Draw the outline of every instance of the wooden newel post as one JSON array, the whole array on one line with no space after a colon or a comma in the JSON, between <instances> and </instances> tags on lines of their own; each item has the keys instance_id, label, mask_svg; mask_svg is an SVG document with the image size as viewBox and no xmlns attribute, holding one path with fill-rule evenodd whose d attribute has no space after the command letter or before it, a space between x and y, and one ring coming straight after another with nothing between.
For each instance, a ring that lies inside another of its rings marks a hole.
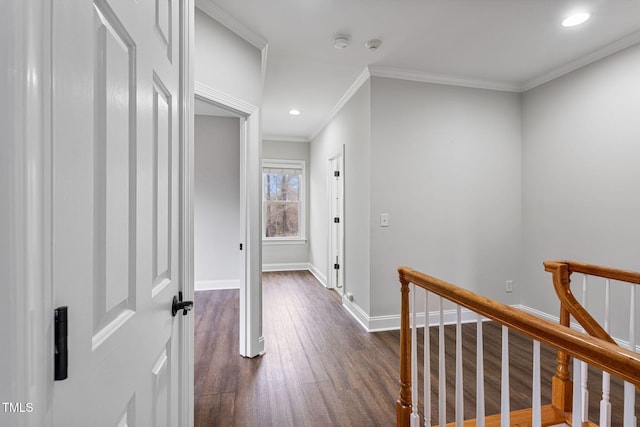
<instances>
[{"instance_id":1,"label":"wooden newel post","mask_svg":"<svg viewBox=\"0 0 640 427\"><path fill-rule=\"evenodd\" d=\"M412 408L411 383L411 345L410 334L409 311L409 283L404 277L402 266L399 270L399 275L401 286L401 318L400 341L400 382L401 388L399 398L396 403L397 427L409 427Z\"/></svg>"},{"instance_id":2,"label":"wooden newel post","mask_svg":"<svg viewBox=\"0 0 640 427\"><path fill-rule=\"evenodd\" d=\"M557 365L555 374L552 379L552 406L564 412L568 412L572 411L573 397L573 383L570 376L569 369L570 356L566 352L558 350L557 355ZM552 273L553 282L556 290L563 289L570 289L570 272L567 264L551 262L545 262L545 270ZM570 327L570 314L568 308L561 302L559 323L564 326Z\"/></svg>"}]
</instances>

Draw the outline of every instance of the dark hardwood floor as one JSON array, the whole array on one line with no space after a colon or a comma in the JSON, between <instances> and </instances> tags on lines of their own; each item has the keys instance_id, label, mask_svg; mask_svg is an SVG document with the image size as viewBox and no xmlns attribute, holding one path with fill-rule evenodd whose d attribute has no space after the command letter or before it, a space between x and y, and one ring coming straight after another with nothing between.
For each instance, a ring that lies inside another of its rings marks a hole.
<instances>
[{"instance_id":1,"label":"dark hardwood floor","mask_svg":"<svg viewBox=\"0 0 640 427\"><path fill-rule=\"evenodd\" d=\"M399 331L367 333L342 306L338 294L326 289L308 272L263 273L264 330L266 354L249 360L238 355L238 290L228 290L197 292L195 299L195 426L395 426L395 404L399 389ZM510 358L511 410L531 407L531 341L515 333L510 333ZM500 327L486 322L483 334L487 415L499 412L501 339ZM473 418L475 413L475 325L464 325L463 341L466 418ZM454 421L454 371L455 329L447 326L445 346L447 357L447 420ZM542 376L543 404L550 402L550 379L555 368L555 352L542 348ZM621 425L621 386L617 382L612 388L615 418L612 425ZM599 399L598 375L592 372L590 380L592 406L597 407ZM437 366L437 328L430 328L430 340L432 347L432 365ZM433 401L432 420L437 421L437 402ZM436 376L432 390L437 391Z\"/></svg>"}]
</instances>

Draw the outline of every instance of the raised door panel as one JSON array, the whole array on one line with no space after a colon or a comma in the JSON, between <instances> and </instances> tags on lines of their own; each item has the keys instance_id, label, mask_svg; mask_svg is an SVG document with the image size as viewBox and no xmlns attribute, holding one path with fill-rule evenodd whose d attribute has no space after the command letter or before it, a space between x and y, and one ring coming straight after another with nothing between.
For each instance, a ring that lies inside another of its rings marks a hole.
<instances>
[{"instance_id":1,"label":"raised door panel","mask_svg":"<svg viewBox=\"0 0 640 427\"><path fill-rule=\"evenodd\" d=\"M176 60L173 65L167 56L178 45L172 36L177 20L177 1L141 2L114 0L96 0L88 3L54 2L53 39L54 50L53 141L53 230L53 244L55 304L69 306L69 379L55 383L53 413L55 426L126 426L177 425L178 368L175 342L179 342L179 318L171 317L171 300L178 290L178 174L177 91L179 76Z\"/></svg>"},{"instance_id":2,"label":"raised door panel","mask_svg":"<svg viewBox=\"0 0 640 427\"><path fill-rule=\"evenodd\" d=\"M135 309L136 247L136 228L135 224L136 206L136 165L135 161L136 145L136 110L135 47L133 41L115 15L104 3L96 3L94 10L95 45L94 50L94 151L94 246L93 255L94 277L94 330L93 345L94 349L119 328L132 316Z\"/></svg>"},{"instance_id":3,"label":"raised door panel","mask_svg":"<svg viewBox=\"0 0 640 427\"><path fill-rule=\"evenodd\" d=\"M173 0L155 0L155 29L163 49L165 50L167 58L170 63L172 60L172 51L173 13Z\"/></svg>"},{"instance_id":4,"label":"raised door panel","mask_svg":"<svg viewBox=\"0 0 640 427\"><path fill-rule=\"evenodd\" d=\"M173 143L172 124L172 97L158 76L154 75L153 95L154 165L153 190L154 209L153 214L153 237L154 241L153 248L153 293L154 297L171 279L171 258L172 214L172 186L173 176L171 156Z\"/></svg>"}]
</instances>

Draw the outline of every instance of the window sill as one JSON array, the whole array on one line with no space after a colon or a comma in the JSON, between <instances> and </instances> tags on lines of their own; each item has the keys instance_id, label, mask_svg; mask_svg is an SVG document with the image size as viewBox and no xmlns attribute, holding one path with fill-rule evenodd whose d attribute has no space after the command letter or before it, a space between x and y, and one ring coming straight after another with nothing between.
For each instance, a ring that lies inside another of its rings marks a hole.
<instances>
[{"instance_id":1,"label":"window sill","mask_svg":"<svg viewBox=\"0 0 640 427\"><path fill-rule=\"evenodd\" d=\"M262 240L262 244L267 246L272 245L302 245L307 243L307 239L303 238L299 238L301 239L264 239Z\"/></svg>"}]
</instances>

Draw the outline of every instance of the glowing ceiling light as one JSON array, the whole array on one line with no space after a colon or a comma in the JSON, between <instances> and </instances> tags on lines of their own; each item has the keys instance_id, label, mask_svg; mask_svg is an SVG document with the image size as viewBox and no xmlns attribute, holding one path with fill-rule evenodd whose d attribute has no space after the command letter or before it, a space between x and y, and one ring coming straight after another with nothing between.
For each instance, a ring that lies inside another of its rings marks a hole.
<instances>
[{"instance_id":1,"label":"glowing ceiling light","mask_svg":"<svg viewBox=\"0 0 640 427\"><path fill-rule=\"evenodd\" d=\"M289 114L293 116L297 116L301 114L301 112L299 110L295 109L291 109L289 112Z\"/></svg>"},{"instance_id":2,"label":"glowing ceiling light","mask_svg":"<svg viewBox=\"0 0 640 427\"><path fill-rule=\"evenodd\" d=\"M565 27L573 27L581 24L588 20L590 18L590 14L585 12L580 13L574 14L566 18L561 24Z\"/></svg>"}]
</instances>

